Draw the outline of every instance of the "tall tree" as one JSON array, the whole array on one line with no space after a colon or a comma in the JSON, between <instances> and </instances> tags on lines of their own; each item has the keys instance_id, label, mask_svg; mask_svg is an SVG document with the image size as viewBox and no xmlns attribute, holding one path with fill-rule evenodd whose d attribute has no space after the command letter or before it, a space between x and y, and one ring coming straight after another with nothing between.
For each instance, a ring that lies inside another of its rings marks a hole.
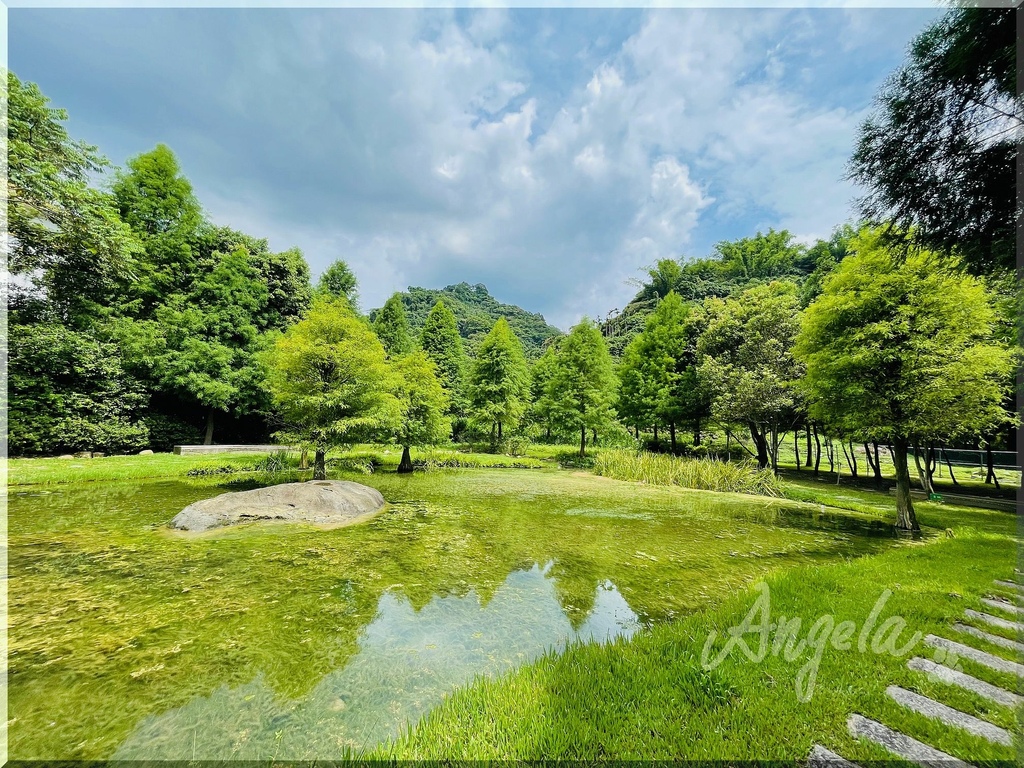
<instances>
[{"instance_id":1,"label":"tall tree","mask_svg":"<svg viewBox=\"0 0 1024 768\"><path fill-rule=\"evenodd\" d=\"M697 349L700 361L697 375L713 399L712 411L716 419L726 424L743 423L748 428L756 449L756 457L760 467L776 464L778 432L787 417L792 417L795 404L793 387L801 372L792 355L792 347L799 328L799 304L794 283L779 281L753 287L727 300L712 299L707 302L708 323L698 340Z\"/></svg>"},{"instance_id":2,"label":"tall tree","mask_svg":"<svg viewBox=\"0 0 1024 768\"><path fill-rule=\"evenodd\" d=\"M806 364L807 372L803 384L812 417L846 434L857 434L863 439L891 443L897 480L897 528L908 530L919 529L910 496L908 446L917 441L976 436L1009 419L1002 407L1013 363L1008 347L992 338L997 320L988 294L980 280L953 271L937 253L915 250L903 260L896 259L878 230L865 230L851 243L856 255L847 257L826 281L822 295L806 309L795 353Z\"/></svg>"},{"instance_id":3,"label":"tall tree","mask_svg":"<svg viewBox=\"0 0 1024 768\"><path fill-rule=\"evenodd\" d=\"M418 350L396 359L394 366L398 374L398 388L397 393L401 406L401 422L396 436L404 451L397 472L404 473L413 471L410 448L414 446L432 445L447 440L451 427L446 414L448 404L446 395L435 373L435 365L423 351Z\"/></svg>"},{"instance_id":4,"label":"tall tree","mask_svg":"<svg viewBox=\"0 0 1024 768\"><path fill-rule=\"evenodd\" d=\"M32 317L53 320L78 328L90 327L113 296L118 274L131 274L141 247L129 227L120 219L113 198L88 186L89 176L102 170L108 162L97 153L95 147L69 139L65 126L67 112L53 108L35 84L22 82L8 71L6 101L8 124L7 228L10 236L8 268L12 274L24 276L29 284L28 290L13 285L10 307L24 321Z\"/></svg>"},{"instance_id":5,"label":"tall tree","mask_svg":"<svg viewBox=\"0 0 1024 768\"><path fill-rule=\"evenodd\" d=\"M801 246L794 243L792 234L785 230L779 231L771 229L765 234L759 232L753 237L742 238L730 242L724 241L717 244L716 249L722 258L722 268L725 273L734 279L745 281L770 279L782 277L796 273L805 249Z\"/></svg>"},{"instance_id":6,"label":"tall tree","mask_svg":"<svg viewBox=\"0 0 1024 768\"><path fill-rule=\"evenodd\" d=\"M908 238L939 252L960 252L966 265L976 274L1014 268L1016 207L1015 166L1024 119L1024 110L1016 93L1016 10L1012 8L953 7L913 41L908 61L889 78L876 98L876 110L861 127L857 147L850 163L850 177L869 190L859 205L865 216L876 222L892 222L887 234L900 239Z\"/></svg>"},{"instance_id":7,"label":"tall tree","mask_svg":"<svg viewBox=\"0 0 1024 768\"><path fill-rule=\"evenodd\" d=\"M203 222L202 212L189 181L182 173L175 155L166 145L161 144L152 150L129 159L126 170L118 172L112 188L120 214L140 239L146 255L139 260L137 272L124 282L126 301L122 311L133 316L150 318L158 305L171 294L185 291L190 286L199 267L192 244Z\"/></svg>"},{"instance_id":8,"label":"tall tree","mask_svg":"<svg viewBox=\"0 0 1024 768\"><path fill-rule=\"evenodd\" d=\"M583 318L560 343L554 372L548 384L548 394L554 399L560 418L568 428L580 431L580 458L585 457L587 429L597 431L609 425L614 417L613 404L617 386L611 357L601 331L587 318Z\"/></svg>"},{"instance_id":9,"label":"tall tree","mask_svg":"<svg viewBox=\"0 0 1024 768\"><path fill-rule=\"evenodd\" d=\"M549 391L549 383L556 372L558 341L549 344L542 355L535 361L530 370L530 400L529 417L532 423L545 430L545 439L550 440L552 436L552 431L557 427L556 414L557 410L555 395Z\"/></svg>"},{"instance_id":10,"label":"tall tree","mask_svg":"<svg viewBox=\"0 0 1024 768\"><path fill-rule=\"evenodd\" d=\"M358 308L358 299L357 280L353 272L345 261L339 259L331 264L320 277L317 287L318 292L337 298L345 298L353 308Z\"/></svg>"},{"instance_id":11,"label":"tall tree","mask_svg":"<svg viewBox=\"0 0 1024 768\"><path fill-rule=\"evenodd\" d=\"M502 437L504 425L513 426L524 413L528 404L529 384L529 372L521 344L504 318L500 318L478 347L471 378L471 402L475 418L479 423L491 426L491 442L494 447Z\"/></svg>"},{"instance_id":12,"label":"tall tree","mask_svg":"<svg viewBox=\"0 0 1024 768\"><path fill-rule=\"evenodd\" d=\"M124 319L114 324L112 332L122 345L132 371L161 391L206 412L205 444L212 443L216 411L226 411L233 407L243 413L257 408L260 400L260 384L254 356L259 350L259 333L253 319L267 303L267 290L251 263L247 252L241 248L229 254L218 254L215 268L195 282L187 293L174 294L164 303L157 305L153 319L136 321Z\"/></svg>"},{"instance_id":13,"label":"tall tree","mask_svg":"<svg viewBox=\"0 0 1024 768\"><path fill-rule=\"evenodd\" d=\"M374 330L377 334L389 356L400 356L410 353L414 348L404 307L399 294L395 292L385 303L375 316L373 323Z\"/></svg>"},{"instance_id":14,"label":"tall tree","mask_svg":"<svg viewBox=\"0 0 1024 768\"><path fill-rule=\"evenodd\" d=\"M444 389L449 401L448 415L458 420L464 416L467 404L466 393L466 376L467 362L455 316L445 305L442 300L438 300L427 316L420 338L420 346L436 365L438 377Z\"/></svg>"},{"instance_id":15,"label":"tall tree","mask_svg":"<svg viewBox=\"0 0 1024 768\"><path fill-rule=\"evenodd\" d=\"M395 393L399 385L394 372L387 363L383 347L367 323L357 317L346 299L318 295L303 319L288 328L264 356L269 388L285 422L278 435L283 440L314 449L314 479L326 479L325 455L328 450L378 436L383 432L395 433L400 424L402 406Z\"/></svg>"}]
</instances>

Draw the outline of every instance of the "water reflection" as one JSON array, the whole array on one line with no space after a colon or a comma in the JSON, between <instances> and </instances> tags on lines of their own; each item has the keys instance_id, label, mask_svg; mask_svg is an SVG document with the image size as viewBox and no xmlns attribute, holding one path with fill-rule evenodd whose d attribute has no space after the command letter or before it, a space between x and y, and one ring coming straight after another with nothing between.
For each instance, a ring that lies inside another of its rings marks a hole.
<instances>
[{"instance_id":1,"label":"water reflection","mask_svg":"<svg viewBox=\"0 0 1024 768\"><path fill-rule=\"evenodd\" d=\"M182 707L144 720L116 752L114 760L267 759L291 760L341 757L345 748L367 747L393 736L441 701L445 694L481 675L496 675L534 659L548 649L563 649L569 642L603 641L635 633L642 624L614 585L607 581L597 587L593 608L576 631L558 602L550 565L512 572L484 605L474 591L462 597L436 597L417 612L403 595L388 591L380 598L376 616L360 635L359 650L345 666L327 675L308 695L298 700L279 700L260 676L242 687L221 688Z\"/></svg>"}]
</instances>

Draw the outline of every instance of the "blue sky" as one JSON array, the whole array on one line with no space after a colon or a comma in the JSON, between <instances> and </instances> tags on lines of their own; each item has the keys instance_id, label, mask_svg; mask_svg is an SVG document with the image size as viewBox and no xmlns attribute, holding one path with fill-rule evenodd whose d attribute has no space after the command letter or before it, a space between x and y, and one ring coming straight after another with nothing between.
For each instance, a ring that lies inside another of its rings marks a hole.
<instances>
[{"instance_id":1,"label":"blue sky","mask_svg":"<svg viewBox=\"0 0 1024 768\"><path fill-rule=\"evenodd\" d=\"M561 328L624 305L636 290L626 282L659 257L707 255L717 241L784 227L808 242L848 219L857 190L842 179L857 130L880 83L902 62L908 42L939 12L935 9L854 9L476 10L95 9L9 11L9 65L69 112L71 135L96 145L116 165L162 141L173 148L211 219L268 239L275 250L299 246L316 274L337 258L347 259L359 278L363 309L379 306L394 291L410 285L437 287L461 281L485 283L498 298L540 312Z\"/></svg>"}]
</instances>

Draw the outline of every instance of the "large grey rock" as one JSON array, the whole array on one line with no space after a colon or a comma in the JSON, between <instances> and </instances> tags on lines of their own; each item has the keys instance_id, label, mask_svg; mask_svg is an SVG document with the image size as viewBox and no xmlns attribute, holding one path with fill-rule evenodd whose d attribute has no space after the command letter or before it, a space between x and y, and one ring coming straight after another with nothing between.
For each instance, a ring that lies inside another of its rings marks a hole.
<instances>
[{"instance_id":1,"label":"large grey rock","mask_svg":"<svg viewBox=\"0 0 1024 768\"><path fill-rule=\"evenodd\" d=\"M304 522L320 525L337 526L359 521L381 510L385 503L381 494L375 489L350 481L306 481L308 482L283 484L247 491L227 493L191 504L180 512L171 523L173 528L192 531L203 531L225 526L262 521L281 521Z\"/></svg>"}]
</instances>

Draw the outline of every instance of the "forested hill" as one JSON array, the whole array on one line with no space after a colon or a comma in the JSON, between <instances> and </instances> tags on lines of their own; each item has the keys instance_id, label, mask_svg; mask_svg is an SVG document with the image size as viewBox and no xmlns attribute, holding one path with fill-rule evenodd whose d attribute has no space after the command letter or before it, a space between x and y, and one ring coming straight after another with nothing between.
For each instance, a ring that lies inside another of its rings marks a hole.
<instances>
[{"instance_id":1,"label":"forested hill","mask_svg":"<svg viewBox=\"0 0 1024 768\"><path fill-rule=\"evenodd\" d=\"M410 326L414 334L419 335L429 312L440 298L457 318L460 336L469 342L470 349L489 332L499 318L504 317L520 340L529 359L539 357L546 339L562 334L558 329L548 324L541 314L528 312L519 306L501 303L491 295L483 284L471 286L464 282L438 290L412 287L399 295L405 308ZM370 314L375 318L376 310Z\"/></svg>"}]
</instances>

